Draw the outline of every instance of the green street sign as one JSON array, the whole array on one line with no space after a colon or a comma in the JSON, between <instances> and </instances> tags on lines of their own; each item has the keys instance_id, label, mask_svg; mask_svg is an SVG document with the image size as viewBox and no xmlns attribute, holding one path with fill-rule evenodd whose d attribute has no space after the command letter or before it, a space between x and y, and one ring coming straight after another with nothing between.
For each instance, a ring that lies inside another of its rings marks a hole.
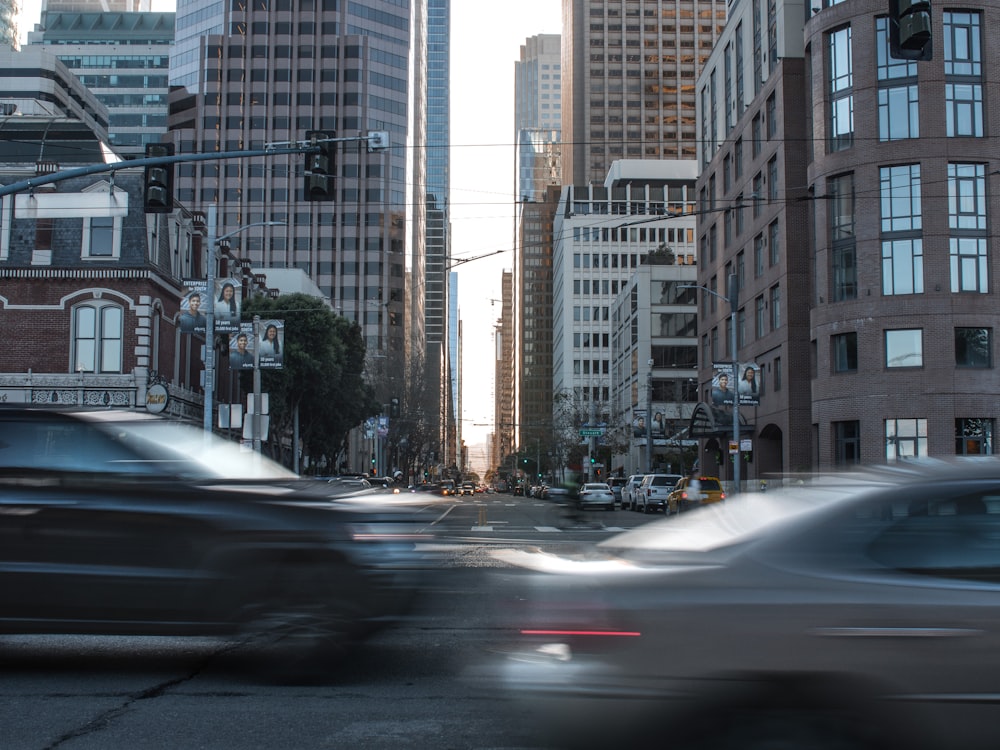
<instances>
[{"instance_id":1,"label":"green street sign","mask_svg":"<svg viewBox=\"0 0 1000 750\"><path fill-rule=\"evenodd\" d=\"M584 437L597 437L605 435L605 430L602 428L583 428L579 430L579 434Z\"/></svg>"}]
</instances>

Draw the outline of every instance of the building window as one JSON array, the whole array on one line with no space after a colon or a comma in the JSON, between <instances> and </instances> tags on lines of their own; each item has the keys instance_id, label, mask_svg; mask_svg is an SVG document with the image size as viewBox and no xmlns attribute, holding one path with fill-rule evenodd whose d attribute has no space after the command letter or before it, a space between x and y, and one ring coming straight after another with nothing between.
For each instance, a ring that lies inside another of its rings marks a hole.
<instances>
[{"instance_id":1,"label":"building window","mask_svg":"<svg viewBox=\"0 0 1000 750\"><path fill-rule=\"evenodd\" d=\"M778 265L780 261L780 252L781 248L780 235L780 228L779 221L776 219L769 225L768 230L769 260L772 267Z\"/></svg>"},{"instance_id":2,"label":"building window","mask_svg":"<svg viewBox=\"0 0 1000 750\"><path fill-rule=\"evenodd\" d=\"M923 256L920 232L922 228L920 191L921 187L919 164L885 167L880 170L880 200L881 212L883 295L923 294Z\"/></svg>"},{"instance_id":3,"label":"building window","mask_svg":"<svg viewBox=\"0 0 1000 750\"><path fill-rule=\"evenodd\" d=\"M759 234L754 237L753 245L755 272L755 277L759 277L763 275L765 267L765 255L766 245L763 234Z\"/></svg>"},{"instance_id":4,"label":"building window","mask_svg":"<svg viewBox=\"0 0 1000 750\"><path fill-rule=\"evenodd\" d=\"M949 242L951 273L951 289L952 293L967 292L988 293L987 260L985 164L948 164L949 223L950 236Z\"/></svg>"},{"instance_id":5,"label":"building window","mask_svg":"<svg viewBox=\"0 0 1000 750\"><path fill-rule=\"evenodd\" d=\"M876 18L876 44L877 56L879 135L881 141L915 138L919 138L919 116L917 74L917 65L915 61L899 60L891 57L889 51L888 28L888 17Z\"/></svg>"},{"instance_id":6,"label":"building window","mask_svg":"<svg viewBox=\"0 0 1000 750\"><path fill-rule=\"evenodd\" d=\"M82 237L81 258L120 258L121 219L110 217L94 217L83 220L84 231Z\"/></svg>"},{"instance_id":7,"label":"building window","mask_svg":"<svg viewBox=\"0 0 1000 750\"><path fill-rule=\"evenodd\" d=\"M853 88L851 27L846 27L830 34L828 38L829 65L828 69L829 81L828 91L830 100L829 145L831 151L845 150L853 145Z\"/></svg>"},{"instance_id":8,"label":"building window","mask_svg":"<svg viewBox=\"0 0 1000 750\"><path fill-rule=\"evenodd\" d=\"M110 303L86 303L73 308L72 353L71 371L95 373L121 373L123 364L123 312L121 307Z\"/></svg>"},{"instance_id":9,"label":"building window","mask_svg":"<svg viewBox=\"0 0 1000 750\"><path fill-rule=\"evenodd\" d=\"M834 438L834 464L839 465L859 464L861 460L860 443L860 422L856 420L832 423Z\"/></svg>"},{"instance_id":10,"label":"building window","mask_svg":"<svg viewBox=\"0 0 1000 750\"><path fill-rule=\"evenodd\" d=\"M956 455L992 455L992 436L994 425L994 420L987 418L967 418L955 420L956 450Z\"/></svg>"},{"instance_id":11,"label":"building window","mask_svg":"<svg viewBox=\"0 0 1000 750\"><path fill-rule=\"evenodd\" d=\"M944 25L945 90L947 135L951 137L981 137L983 133L983 111L981 29L981 15L974 12L945 12L943 16Z\"/></svg>"},{"instance_id":12,"label":"building window","mask_svg":"<svg viewBox=\"0 0 1000 750\"><path fill-rule=\"evenodd\" d=\"M774 285L770 290L770 314L771 330L779 330L781 323L780 285Z\"/></svg>"},{"instance_id":13,"label":"building window","mask_svg":"<svg viewBox=\"0 0 1000 750\"><path fill-rule=\"evenodd\" d=\"M735 142L733 155L734 163L734 175L737 180L741 178L743 174L743 141L741 137Z\"/></svg>"},{"instance_id":14,"label":"building window","mask_svg":"<svg viewBox=\"0 0 1000 750\"><path fill-rule=\"evenodd\" d=\"M780 357L775 357L773 361L773 391L779 391L782 389L782 361Z\"/></svg>"},{"instance_id":15,"label":"building window","mask_svg":"<svg viewBox=\"0 0 1000 750\"><path fill-rule=\"evenodd\" d=\"M835 373L856 372L858 367L857 332L852 332L832 336L832 353L833 369Z\"/></svg>"},{"instance_id":16,"label":"building window","mask_svg":"<svg viewBox=\"0 0 1000 750\"><path fill-rule=\"evenodd\" d=\"M882 252L883 292L886 296L923 293L922 272L923 264L922 241L917 238L882 242Z\"/></svg>"},{"instance_id":17,"label":"building window","mask_svg":"<svg viewBox=\"0 0 1000 750\"><path fill-rule=\"evenodd\" d=\"M778 175L777 156L770 158L767 164L767 174L768 186L767 197L769 202L774 202L778 200Z\"/></svg>"},{"instance_id":18,"label":"building window","mask_svg":"<svg viewBox=\"0 0 1000 750\"><path fill-rule=\"evenodd\" d=\"M900 459L923 457L927 457L927 420L920 418L914 419L885 419L886 460L890 462Z\"/></svg>"},{"instance_id":19,"label":"building window","mask_svg":"<svg viewBox=\"0 0 1000 750\"><path fill-rule=\"evenodd\" d=\"M777 118L776 95L777 94L773 93L766 99L767 135L768 140L774 139L777 135L778 129Z\"/></svg>"},{"instance_id":20,"label":"building window","mask_svg":"<svg viewBox=\"0 0 1000 750\"><path fill-rule=\"evenodd\" d=\"M755 334L758 339L763 337L766 332L766 312L764 296L761 295L755 298Z\"/></svg>"},{"instance_id":21,"label":"building window","mask_svg":"<svg viewBox=\"0 0 1000 750\"><path fill-rule=\"evenodd\" d=\"M987 242L985 238L953 238L949 240L950 252L951 276L951 289L952 293L969 292L976 292L984 294L988 292L987 261Z\"/></svg>"},{"instance_id":22,"label":"building window","mask_svg":"<svg viewBox=\"0 0 1000 750\"><path fill-rule=\"evenodd\" d=\"M762 133L761 114L759 113L753 117L751 125L752 139L752 158L756 159L760 154L762 146Z\"/></svg>"},{"instance_id":23,"label":"building window","mask_svg":"<svg viewBox=\"0 0 1000 750\"><path fill-rule=\"evenodd\" d=\"M827 191L830 196L828 204L830 225L832 270L832 299L837 302L857 298L857 278L855 232L855 208L854 177L853 173L832 177L827 184Z\"/></svg>"},{"instance_id":24,"label":"building window","mask_svg":"<svg viewBox=\"0 0 1000 750\"><path fill-rule=\"evenodd\" d=\"M885 367L890 368L902 368L919 367L923 365L922 350L922 329L898 329L885 331Z\"/></svg>"},{"instance_id":25,"label":"building window","mask_svg":"<svg viewBox=\"0 0 1000 750\"><path fill-rule=\"evenodd\" d=\"M960 327L955 329L955 362L957 367L980 368L988 368L992 366L992 330L988 328Z\"/></svg>"},{"instance_id":26,"label":"building window","mask_svg":"<svg viewBox=\"0 0 1000 750\"><path fill-rule=\"evenodd\" d=\"M756 220L761 214L761 210L763 195L762 196L763 184L763 178L762 174L758 172L754 177L752 181L753 195L752 194L753 202L752 215Z\"/></svg>"}]
</instances>

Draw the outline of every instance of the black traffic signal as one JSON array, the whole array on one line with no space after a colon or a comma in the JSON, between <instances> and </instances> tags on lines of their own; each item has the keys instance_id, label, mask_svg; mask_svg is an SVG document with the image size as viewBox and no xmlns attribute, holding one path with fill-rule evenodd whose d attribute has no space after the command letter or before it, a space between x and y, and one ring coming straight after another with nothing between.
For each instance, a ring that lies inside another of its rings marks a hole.
<instances>
[{"instance_id":1,"label":"black traffic signal","mask_svg":"<svg viewBox=\"0 0 1000 750\"><path fill-rule=\"evenodd\" d=\"M897 59L927 61L932 59L932 31L930 0L889 0L889 33L890 57Z\"/></svg>"},{"instance_id":2,"label":"black traffic signal","mask_svg":"<svg viewBox=\"0 0 1000 750\"><path fill-rule=\"evenodd\" d=\"M390 400L390 412L389 416L392 418L399 418L401 413L400 406L400 401L398 397L392 397Z\"/></svg>"},{"instance_id":3,"label":"black traffic signal","mask_svg":"<svg viewBox=\"0 0 1000 750\"><path fill-rule=\"evenodd\" d=\"M335 143L325 139L335 138L335 134L322 131L306 131L306 138L312 146L318 147L318 151L306 154L304 177L304 196L306 201L330 201L335 199Z\"/></svg>"},{"instance_id":4,"label":"black traffic signal","mask_svg":"<svg viewBox=\"0 0 1000 750\"><path fill-rule=\"evenodd\" d=\"M159 165L145 166L144 171L143 204L145 213L170 213L173 209L173 182L174 168L172 163ZM150 143L145 145L145 158L169 157L174 155L174 145L170 143Z\"/></svg>"}]
</instances>

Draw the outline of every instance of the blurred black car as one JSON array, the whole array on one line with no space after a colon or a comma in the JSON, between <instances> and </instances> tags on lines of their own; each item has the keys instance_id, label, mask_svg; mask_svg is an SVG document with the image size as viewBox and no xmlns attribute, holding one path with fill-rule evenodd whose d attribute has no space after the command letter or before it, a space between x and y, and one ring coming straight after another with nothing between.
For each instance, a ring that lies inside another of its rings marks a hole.
<instances>
[{"instance_id":1,"label":"blurred black car","mask_svg":"<svg viewBox=\"0 0 1000 750\"><path fill-rule=\"evenodd\" d=\"M324 667L354 641L406 612L421 564L415 553L415 525L407 508L392 503L393 494L346 495L322 482L303 480L265 458L188 426L133 412L0 408L0 633L28 633L218 635L243 639L269 660L269 667L291 674Z\"/></svg>"},{"instance_id":2,"label":"blurred black car","mask_svg":"<svg viewBox=\"0 0 1000 750\"><path fill-rule=\"evenodd\" d=\"M915 462L800 484L765 494L747 494L630 530L573 559L523 552L500 553L508 562L537 571L527 607L507 625L520 635L484 673L507 688L511 701L524 702L525 716L536 716L549 743L561 747L796 748L950 748L969 750L1000 748L1000 572L1000 461Z\"/></svg>"}]
</instances>

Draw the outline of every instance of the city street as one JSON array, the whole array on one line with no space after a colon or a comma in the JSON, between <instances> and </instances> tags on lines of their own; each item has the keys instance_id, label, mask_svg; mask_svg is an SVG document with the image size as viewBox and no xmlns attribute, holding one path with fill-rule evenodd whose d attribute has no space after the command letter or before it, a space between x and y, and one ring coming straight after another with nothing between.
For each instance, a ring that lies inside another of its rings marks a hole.
<instances>
[{"instance_id":1,"label":"city street","mask_svg":"<svg viewBox=\"0 0 1000 750\"><path fill-rule=\"evenodd\" d=\"M365 642L330 678L314 685L274 685L248 673L238 648L207 639L22 636L0 638L0 722L4 728L4 746L16 750L73 750L211 748L219 750L265 748L544 748L531 734L524 716L510 716L506 701L495 692L464 678L505 635L500 625L509 606L517 601L526 574L497 562L490 552L503 548L537 548L565 554L586 554L592 543L655 518L625 511L594 512L582 520L566 518L561 508L546 501L502 495L478 495L428 507L423 513L438 536L431 551L440 556L442 567L431 575L429 590L413 617Z\"/></svg>"}]
</instances>

